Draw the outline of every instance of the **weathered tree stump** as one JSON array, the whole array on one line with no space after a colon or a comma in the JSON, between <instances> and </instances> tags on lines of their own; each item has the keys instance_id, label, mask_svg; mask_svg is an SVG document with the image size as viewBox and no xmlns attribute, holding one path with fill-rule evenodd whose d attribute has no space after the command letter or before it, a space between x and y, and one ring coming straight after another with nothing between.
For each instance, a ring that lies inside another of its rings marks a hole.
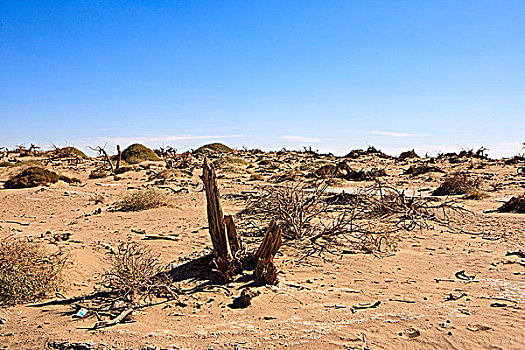
<instances>
[{"instance_id":1,"label":"weathered tree stump","mask_svg":"<svg viewBox=\"0 0 525 350\"><path fill-rule=\"evenodd\" d=\"M214 261L220 276L225 281L232 280L234 265L233 258L239 249L240 245L236 229L231 216L226 220L228 227L228 235L226 232L225 220L220 202L220 197L217 185L215 170L205 157L203 165L203 173L202 178L206 194L207 204L207 213L210 237L212 241Z\"/></svg>"},{"instance_id":2,"label":"weathered tree stump","mask_svg":"<svg viewBox=\"0 0 525 350\"><path fill-rule=\"evenodd\" d=\"M269 225L261 244L255 255L256 263L257 261L255 274L257 278L265 281L269 284L276 284L278 271L273 262L274 257L282 244L282 240L281 229L274 219L272 220Z\"/></svg>"},{"instance_id":3,"label":"weathered tree stump","mask_svg":"<svg viewBox=\"0 0 525 350\"><path fill-rule=\"evenodd\" d=\"M272 220L268 228L261 244L254 255L246 254L231 215L224 216L220 202L220 197L214 168L205 157L203 164L203 173L202 178L206 195L207 205L207 212L209 231L213 247L213 260L221 280L224 282L229 282L237 271L241 261L252 260L248 265L256 266L255 275L257 279L261 279L270 284L276 284L278 271L273 262L274 257L282 244L281 228L277 224L275 220Z\"/></svg>"}]
</instances>

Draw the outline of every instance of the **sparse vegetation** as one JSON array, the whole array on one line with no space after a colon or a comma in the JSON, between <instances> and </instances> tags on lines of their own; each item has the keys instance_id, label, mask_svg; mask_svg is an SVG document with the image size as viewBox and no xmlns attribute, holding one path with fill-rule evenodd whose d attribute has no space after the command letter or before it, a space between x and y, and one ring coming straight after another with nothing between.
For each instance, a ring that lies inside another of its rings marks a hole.
<instances>
[{"instance_id":1,"label":"sparse vegetation","mask_svg":"<svg viewBox=\"0 0 525 350\"><path fill-rule=\"evenodd\" d=\"M140 211L159 207L164 205L168 202L166 196L164 193L152 188L149 189L139 190L132 193L124 196L119 202L114 203L114 210L119 211Z\"/></svg>"},{"instance_id":2,"label":"sparse vegetation","mask_svg":"<svg viewBox=\"0 0 525 350\"><path fill-rule=\"evenodd\" d=\"M475 191L479 186L481 182L481 179L462 173L457 173L446 177L441 184L433 193L434 196L456 195L460 195Z\"/></svg>"},{"instance_id":3,"label":"sparse vegetation","mask_svg":"<svg viewBox=\"0 0 525 350\"><path fill-rule=\"evenodd\" d=\"M241 157L230 155L224 155L213 162L213 166L217 169L228 170L230 171L239 169L240 167L244 167L248 165L248 161Z\"/></svg>"},{"instance_id":4,"label":"sparse vegetation","mask_svg":"<svg viewBox=\"0 0 525 350\"><path fill-rule=\"evenodd\" d=\"M129 164L135 164L140 163L146 161L158 161L162 160L150 149L140 144L133 144L126 148L122 153L122 160Z\"/></svg>"},{"instance_id":5,"label":"sparse vegetation","mask_svg":"<svg viewBox=\"0 0 525 350\"><path fill-rule=\"evenodd\" d=\"M4 239L0 241L0 305L12 305L21 303L32 302L44 298L54 292L64 289L64 282L62 278L62 272L69 260L68 257L60 252L56 253L50 253L44 250L41 246L16 239Z\"/></svg>"},{"instance_id":6,"label":"sparse vegetation","mask_svg":"<svg viewBox=\"0 0 525 350\"><path fill-rule=\"evenodd\" d=\"M12 189L27 188L50 184L51 183L55 183L59 181L59 176L55 173L49 170L39 167L31 167L24 170L20 173L12 177L7 181L5 182L4 187L7 189Z\"/></svg>"}]
</instances>

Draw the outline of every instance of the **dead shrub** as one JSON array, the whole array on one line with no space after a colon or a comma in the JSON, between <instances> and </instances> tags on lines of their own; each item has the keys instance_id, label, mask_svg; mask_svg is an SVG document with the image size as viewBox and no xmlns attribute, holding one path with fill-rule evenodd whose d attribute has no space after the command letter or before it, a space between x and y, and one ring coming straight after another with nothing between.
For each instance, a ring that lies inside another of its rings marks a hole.
<instances>
[{"instance_id":1,"label":"dead shrub","mask_svg":"<svg viewBox=\"0 0 525 350\"><path fill-rule=\"evenodd\" d=\"M12 305L21 303L32 302L43 298L64 288L64 281L62 277L62 273L69 261L68 256L61 253L50 253L34 243L30 243L16 239L4 239L0 241L0 305Z\"/></svg>"},{"instance_id":2,"label":"dead shrub","mask_svg":"<svg viewBox=\"0 0 525 350\"><path fill-rule=\"evenodd\" d=\"M59 178L59 180L63 181L69 184L76 184L81 183L81 180L77 178L73 177L69 177L65 175L60 175Z\"/></svg>"},{"instance_id":3,"label":"dead shrub","mask_svg":"<svg viewBox=\"0 0 525 350\"><path fill-rule=\"evenodd\" d=\"M498 209L499 212L516 213L525 213L525 193L522 194L517 196L513 196L510 200L505 203L499 208Z\"/></svg>"},{"instance_id":4,"label":"dead shrub","mask_svg":"<svg viewBox=\"0 0 525 350\"><path fill-rule=\"evenodd\" d=\"M260 197L251 202L241 215L252 213L264 217L273 217L280 223L283 237L290 239L301 239L306 236L311 235L314 229L314 222L326 209L327 205L323 200L323 194L328 186L324 183L320 182L313 186L299 182L297 183L290 183L280 186L265 186Z\"/></svg>"},{"instance_id":5,"label":"dead shrub","mask_svg":"<svg viewBox=\"0 0 525 350\"><path fill-rule=\"evenodd\" d=\"M134 192L130 194L126 195L120 200L113 204L113 209L116 211L140 211L159 207L164 205L168 202L165 194L153 188L149 188L151 189L139 190Z\"/></svg>"},{"instance_id":6,"label":"dead shrub","mask_svg":"<svg viewBox=\"0 0 525 350\"><path fill-rule=\"evenodd\" d=\"M399 160L403 160L411 158L421 158L417 154L413 148L412 150L401 152L398 158Z\"/></svg>"},{"instance_id":7,"label":"dead shrub","mask_svg":"<svg viewBox=\"0 0 525 350\"><path fill-rule=\"evenodd\" d=\"M106 170L102 169L98 169L91 171L89 177L91 179L98 179L105 178L110 175L109 174Z\"/></svg>"},{"instance_id":8,"label":"dead shrub","mask_svg":"<svg viewBox=\"0 0 525 350\"><path fill-rule=\"evenodd\" d=\"M419 165L415 165L417 166L412 165L402 173L405 175L410 175L414 177L420 175L425 174L431 172L436 172L443 173L444 171L438 167L434 166L431 166L427 164L423 164Z\"/></svg>"},{"instance_id":9,"label":"dead shrub","mask_svg":"<svg viewBox=\"0 0 525 350\"><path fill-rule=\"evenodd\" d=\"M381 183L377 178L374 185L359 190L351 194L345 193L335 194L327 192L327 182L318 182L313 186L302 183L293 183L282 186L266 186L258 197L252 198L245 209L238 215L244 220L248 219L251 226L260 227L254 222L264 222L268 217L276 218L283 230L283 238L296 240L305 247L306 254L328 252L336 245L350 246L353 250L371 253L384 252L395 248L400 233L419 229L433 229L433 224L441 225L450 228L454 214L466 212L463 208L457 206L451 201L441 201L434 204L435 200L418 196L409 196L392 186Z\"/></svg>"},{"instance_id":10,"label":"dead shrub","mask_svg":"<svg viewBox=\"0 0 525 350\"><path fill-rule=\"evenodd\" d=\"M119 295L127 300L133 301L135 295L139 293L143 294L148 292L157 284L157 280L163 271L163 266L160 265L159 256L154 254L152 251L143 245L129 240L120 243L114 254L110 256L111 268L104 273L101 284L104 289L108 291Z\"/></svg>"},{"instance_id":11,"label":"dead shrub","mask_svg":"<svg viewBox=\"0 0 525 350\"><path fill-rule=\"evenodd\" d=\"M479 186L481 182L481 178L476 178L463 173L456 173L446 177L441 184L433 193L434 196L457 195L461 195L476 190Z\"/></svg>"}]
</instances>

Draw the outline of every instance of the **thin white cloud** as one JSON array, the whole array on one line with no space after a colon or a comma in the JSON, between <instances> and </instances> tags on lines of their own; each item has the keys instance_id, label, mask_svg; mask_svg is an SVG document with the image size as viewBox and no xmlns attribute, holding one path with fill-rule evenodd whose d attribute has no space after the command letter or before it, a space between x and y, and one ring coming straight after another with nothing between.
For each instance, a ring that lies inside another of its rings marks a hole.
<instances>
[{"instance_id":1,"label":"thin white cloud","mask_svg":"<svg viewBox=\"0 0 525 350\"><path fill-rule=\"evenodd\" d=\"M151 136L119 137L117 136L103 137L85 138L81 140L84 144L93 143L100 143L127 144L136 142L140 143L144 143L155 144L166 142L194 141L199 140L215 140L235 138L241 138L245 136L241 134L230 135L226 134L227 135L178 135L156 136Z\"/></svg>"},{"instance_id":2,"label":"thin white cloud","mask_svg":"<svg viewBox=\"0 0 525 350\"><path fill-rule=\"evenodd\" d=\"M245 135L238 134L236 135L173 135L157 137L111 137L107 138L107 142L120 143L141 142L148 143L171 142L183 141L194 140L201 140L220 139L237 138L241 138Z\"/></svg>"},{"instance_id":3,"label":"thin white cloud","mask_svg":"<svg viewBox=\"0 0 525 350\"><path fill-rule=\"evenodd\" d=\"M417 135L406 133L395 132L385 131L375 131L375 130L370 133L377 135L393 137L406 137L415 136Z\"/></svg>"},{"instance_id":4,"label":"thin white cloud","mask_svg":"<svg viewBox=\"0 0 525 350\"><path fill-rule=\"evenodd\" d=\"M280 137L281 139L289 141L298 142L315 143L319 143L320 141L319 139L315 138L301 136L293 135L285 135Z\"/></svg>"}]
</instances>

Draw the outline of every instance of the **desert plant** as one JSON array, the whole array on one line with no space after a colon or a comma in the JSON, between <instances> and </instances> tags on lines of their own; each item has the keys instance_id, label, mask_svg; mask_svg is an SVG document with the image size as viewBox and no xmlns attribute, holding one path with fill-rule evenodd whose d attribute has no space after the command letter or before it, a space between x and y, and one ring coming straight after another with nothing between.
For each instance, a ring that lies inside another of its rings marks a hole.
<instances>
[{"instance_id":1,"label":"desert plant","mask_svg":"<svg viewBox=\"0 0 525 350\"><path fill-rule=\"evenodd\" d=\"M34 301L43 298L52 293L63 289L64 282L62 276L62 272L70 260L68 256L60 252L54 253L50 253L46 251L41 247L35 244L16 239L4 239L0 241L0 305L10 305Z\"/></svg>"},{"instance_id":2,"label":"desert plant","mask_svg":"<svg viewBox=\"0 0 525 350\"><path fill-rule=\"evenodd\" d=\"M55 173L49 170L39 167L31 167L24 170L20 173L12 177L4 183L4 188L9 189L26 188L49 184L58 182L59 176Z\"/></svg>"},{"instance_id":3,"label":"desert plant","mask_svg":"<svg viewBox=\"0 0 525 350\"><path fill-rule=\"evenodd\" d=\"M114 210L119 211L138 211L150 209L159 207L166 204L166 195L156 189L150 188L151 189L139 190L134 192L130 194L126 195L120 200L116 202L113 206Z\"/></svg>"},{"instance_id":4,"label":"desert plant","mask_svg":"<svg viewBox=\"0 0 525 350\"><path fill-rule=\"evenodd\" d=\"M146 161L160 161L161 159L150 149L140 144L133 144L128 147L122 152L122 160L129 164L135 164L140 163Z\"/></svg>"},{"instance_id":5,"label":"desert plant","mask_svg":"<svg viewBox=\"0 0 525 350\"><path fill-rule=\"evenodd\" d=\"M465 194L478 188L481 182L481 178L476 178L463 173L456 173L446 177L441 184L433 193L434 196L454 195L458 195Z\"/></svg>"}]
</instances>

